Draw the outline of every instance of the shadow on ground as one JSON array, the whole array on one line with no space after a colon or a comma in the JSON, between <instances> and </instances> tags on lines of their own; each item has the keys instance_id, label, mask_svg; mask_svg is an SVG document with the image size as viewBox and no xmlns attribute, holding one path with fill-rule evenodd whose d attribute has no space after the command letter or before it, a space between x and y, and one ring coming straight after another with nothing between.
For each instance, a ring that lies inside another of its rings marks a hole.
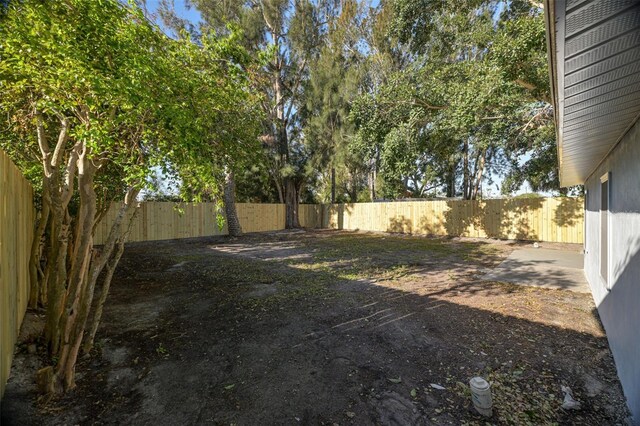
<instances>
[{"instance_id":1,"label":"shadow on ground","mask_svg":"<svg viewBox=\"0 0 640 426\"><path fill-rule=\"evenodd\" d=\"M607 343L589 295L481 281L482 272L498 264L511 250L510 244L339 232L254 234L233 240L224 238L129 244L117 272L95 355L80 364L77 390L45 406L35 406L35 396L15 368L2 409L2 424L386 424L485 424L471 409L467 380L481 374L492 382L495 405L493 423L613 424L625 421L628 415ZM562 410L562 385L570 386L582 406L580 411ZM19 365L28 355L22 353L16 359Z\"/></svg>"}]
</instances>

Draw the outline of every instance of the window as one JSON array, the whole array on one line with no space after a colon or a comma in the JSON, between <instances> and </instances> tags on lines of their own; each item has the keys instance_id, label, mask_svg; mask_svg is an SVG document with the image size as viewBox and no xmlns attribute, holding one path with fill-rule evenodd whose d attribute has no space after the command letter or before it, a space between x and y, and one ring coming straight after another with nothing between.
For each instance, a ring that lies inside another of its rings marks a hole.
<instances>
[{"instance_id":1,"label":"window","mask_svg":"<svg viewBox=\"0 0 640 426\"><path fill-rule=\"evenodd\" d=\"M609 282L609 228L608 224L609 220L610 188L610 174L607 173L601 177L601 192L600 215L600 274L607 288L610 289Z\"/></svg>"}]
</instances>

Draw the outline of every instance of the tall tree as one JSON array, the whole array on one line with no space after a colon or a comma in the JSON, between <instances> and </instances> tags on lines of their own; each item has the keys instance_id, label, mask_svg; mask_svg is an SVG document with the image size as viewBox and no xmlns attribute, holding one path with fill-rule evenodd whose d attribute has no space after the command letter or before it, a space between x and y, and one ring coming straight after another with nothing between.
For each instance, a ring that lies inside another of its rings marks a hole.
<instances>
[{"instance_id":1,"label":"tall tree","mask_svg":"<svg viewBox=\"0 0 640 426\"><path fill-rule=\"evenodd\" d=\"M309 78L304 85L304 104L301 110L304 137L309 155L307 174L315 179L317 192L321 201L357 201L359 192L364 186L366 167L363 156L351 146L355 135L355 127L349 118L351 103L358 95L361 84L365 53L361 51L363 17L363 7L355 1L344 1L339 14L329 21L327 34L324 38L319 54L310 64Z\"/></svg>"},{"instance_id":2,"label":"tall tree","mask_svg":"<svg viewBox=\"0 0 640 426\"><path fill-rule=\"evenodd\" d=\"M224 31L229 23L234 23L242 28L245 34L245 45L254 52L268 52L268 60L263 69L263 83L260 89L267 97L263 107L266 114L264 143L270 150L271 175L280 200L286 204L286 228L299 227L298 210L301 190L305 182L304 167L307 157L302 140L299 123L299 113L304 81L308 78L308 65L317 54L330 17L335 13L337 3L333 1L285 0L240 1L193 0L192 2L202 15L205 25L219 32Z\"/></svg>"},{"instance_id":3,"label":"tall tree","mask_svg":"<svg viewBox=\"0 0 640 426\"><path fill-rule=\"evenodd\" d=\"M237 149L238 129L255 129L247 110L246 76L240 67L222 67L241 56L242 48L231 38L203 40L202 46L170 40L147 22L140 10L116 1L67 0L51 3L33 0L10 3L0 17L0 77L3 93L0 104L4 129L10 129L10 136L1 138L2 148L16 159L28 176L34 178L39 174L42 204L34 247L44 237L43 257L34 256L39 298L31 298L46 304L46 340L53 366L41 370L51 392L73 388L75 384L75 365L90 315L99 278L104 276L103 291L107 289L114 269L118 262L139 191L145 186L150 172L157 167L179 174L185 189L193 193L218 190L224 157L242 155ZM120 202L120 208L103 247L93 247L93 234L101 215L113 202ZM100 316L98 308L93 320L93 330Z\"/></svg>"},{"instance_id":4,"label":"tall tree","mask_svg":"<svg viewBox=\"0 0 640 426\"><path fill-rule=\"evenodd\" d=\"M381 7L391 10L387 32L398 39L399 67L384 75L383 84L356 103L352 114L363 146L369 146L370 158L375 157L392 196L402 196L407 190L412 194L424 194L424 188L435 187L447 195L472 199L479 196L483 182L498 174L510 174L513 182L525 180L522 170L536 171L536 167L522 168L515 159L528 149L535 149L537 139L546 148L554 141L544 138L549 108L545 101L548 91L544 58L544 29L540 10L526 1L503 2L478 0L466 2L431 0L397 0Z\"/></svg>"}]
</instances>

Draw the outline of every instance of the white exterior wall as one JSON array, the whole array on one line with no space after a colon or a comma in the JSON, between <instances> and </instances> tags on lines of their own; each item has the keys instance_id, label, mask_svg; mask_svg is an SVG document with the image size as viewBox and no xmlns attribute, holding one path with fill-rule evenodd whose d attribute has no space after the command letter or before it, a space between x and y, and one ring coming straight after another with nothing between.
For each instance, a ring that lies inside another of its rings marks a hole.
<instances>
[{"instance_id":1,"label":"white exterior wall","mask_svg":"<svg viewBox=\"0 0 640 426\"><path fill-rule=\"evenodd\" d=\"M634 126L588 179L584 186L587 190L585 220L585 270L600 317L605 328L621 382L631 410L636 422L640 422L640 122L636 121ZM609 192L609 290L600 275L600 216L601 190L600 177L610 171Z\"/></svg>"}]
</instances>

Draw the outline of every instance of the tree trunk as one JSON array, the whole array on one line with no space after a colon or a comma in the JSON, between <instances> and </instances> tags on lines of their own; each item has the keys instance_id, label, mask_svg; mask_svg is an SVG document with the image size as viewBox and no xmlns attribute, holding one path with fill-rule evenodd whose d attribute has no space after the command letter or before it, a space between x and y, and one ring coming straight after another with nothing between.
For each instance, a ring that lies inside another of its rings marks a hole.
<instances>
[{"instance_id":1,"label":"tree trunk","mask_svg":"<svg viewBox=\"0 0 640 426\"><path fill-rule=\"evenodd\" d=\"M113 252L114 247L120 236L123 218L138 192L134 189L129 190L125 203L127 207L118 213L102 252L93 248L93 234L97 212L97 199L94 187L94 179L99 168L91 154L91 150L86 140L77 141L69 151L68 140L69 119L61 117L61 128L55 148L51 149L47 140L47 134L41 113L36 109L38 143L41 151L44 175L43 214L47 208L49 213L42 215L32 247L32 263L29 274L37 273L39 259L37 246L42 235L46 233L47 249L46 264L39 292L46 291L47 296L45 336L51 358L57 360L56 366L43 368L38 375L39 381L48 392L60 392L74 387L75 366L92 302L97 279ZM73 195L76 176L78 185L79 209L72 221L68 207ZM44 232L48 225L48 233Z\"/></svg>"},{"instance_id":2,"label":"tree trunk","mask_svg":"<svg viewBox=\"0 0 640 426\"><path fill-rule=\"evenodd\" d=\"M456 179L456 161L450 158L449 168L446 179L446 196L449 198L455 197L456 193L455 187Z\"/></svg>"},{"instance_id":3,"label":"tree trunk","mask_svg":"<svg viewBox=\"0 0 640 426\"><path fill-rule=\"evenodd\" d=\"M57 353L58 361L54 371L52 387L57 392L75 387L75 366L78 353L84 332L85 323L88 312L87 299L92 299L93 292L89 284L90 274L95 254L93 247L93 227L97 211L97 199L94 189L94 178L96 169L89 155L89 148L85 145L78 161L78 189L80 200L73 255L66 289L64 309L61 319L60 327L63 332L60 349Z\"/></svg>"},{"instance_id":4,"label":"tree trunk","mask_svg":"<svg viewBox=\"0 0 640 426\"><path fill-rule=\"evenodd\" d=\"M74 292L66 296L73 301L67 304L69 307L64 325L64 341L59 354L58 360L53 377L53 390L61 389L68 390L75 387L75 366L84 335L87 321L94 296L97 280L112 255L116 244L122 237L122 226L128 217L128 213L131 207L136 204L137 189L130 189L115 219L105 243L101 250L93 250L93 225L97 210L95 193L93 189L93 175L88 174L83 180L79 169L79 190L81 198L81 209L79 220L82 224L81 232L84 236L80 239L80 248L84 247L84 239L88 240L90 249L86 251L83 261L82 274L78 276L78 283L69 282L69 286ZM86 164L86 170L90 171L90 165ZM83 202L86 208L82 207ZM117 266L116 262L113 267Z\"/></svg>"},{"instance_id":5,"label":"tree trunk","mask_svg":"<svg viewBox=\"0 0 640 426\"><path fill-rule=\"evenodd\" d=\"M233 237L240 236L242 233L242 229L237 214L235 198L235 188L234 173L229 169L227 169L225 177L224 190L224 205L226 216L228 231L229 235Z\"/></svg>"},{"instance_id":6,"label":"tree trunk","mask_svg":"<svg viewBox=\"0 0 640 426\"><path fill-rule=\"evenodd\" d=\"M51 212L52 216L49 250L48 252L47 293L47 303L45 333L45 338L51 355L58 352L60 341L60 320L62 316L64 307L64 296L67 279L67 254L68 242L70 235L70 225L68 222L68 215L65 208L63 208L59 195L52 194Z\"/></svg>"},{"instance_id":7,"label":"tree trunk","mask_svg":"<svg viewBox=\"0 0 640 426\"><path fill-rule=\"evenodd\" d=\"M287 130L288 120L288 112L285 112L285 87L282 74L285 62L284 58L277 54L273 66L273 86L275 105L275 137L280 165L278 166L283 167L289 165L289 147ZM296 228L299 227L298 212L298 191L293 176L285 176L281 178L282 185L280 189L282 190L284 199L286 213L285 216L285 225L286 229ZM276 52L280 52L279 47L280 35L276 29L272 28L271 31L275 46Z\"/></svg>"},{"instance_id":8,"label":"tree trunk","mask_svg":"<svg viewBox=\"0 0 640 426\"><path fill-rule=\"evenodd\" d=\"M336 201L336 188L335 171L335 167L331 167L331 204L334 204Z\"/></svg>"},{"instance_id":9,"label":"tree trunk","mask_svg":"<svg viewBox=\"0 0 640 426\"><path fill-rule=\"evenodd\" d=\"M487 150L486 152L486 148L482 153L482 154L478 160L478 163L476 167L476 171L474 181L473 191L471 195L471 199L477 199L484 171L484 168L486 160Z\"/></svg>"},{"instance_id":10,"label":"tree trunk","mask_svg":"<svg viewBox=\"0 0 640 426\"><path fill-rule=\"evenodd\" d=\"M84 353L88 354L93 347L95 336L101 320L104 305L108 296L113 275L123 253L124 252L125 244L130 234L132 226L137 216L139 210L136 206L134 212L130 217L127 213L128 220L128 224L125 231L117 241L117 246L114 253L107 263L105 275L102 286L100 296L96 305L88 335L83 348ZM135 202L135 200L129 204L125 199L126 210L130 210Z\"/></svg>"},{"instance_id":11,"label":"tree trunk","mask_svg":"<svg viewBox=\"0 0 640 426\"><path fill-rule=\"evenodd\" d=\"M463 199L467 200L470 198L469 183L470 183L469 172L469 145L468 138L465 138L463 145L463 189L462 187L463 195Z\"/></svg>"},{"instance_id":12,"label":"tree trunk","mask_svg":"<svg viewBox=\"0 0 640 426\"><path fill-rule=\"evenodd\" d=\"M289 178L285 178L285 206L286 212L285 219L285 228L288 229L299 228L298 208L299 206L299 188L293 178L287 177Z\"/></svg>"},{"instance_id":13,"label":"tree trunk","mask_svg":"<svg viewBox=\"0 0 640 426\"><path fill-rule=\"evenodd\" d=\"M105 302L108 296L114 272L124 251L124 246L127 238L124 236L118 241L116 251L108 262L107 261L105 276L98 301L96 305L91 324L85 343L83 346L83 351L85 354L89 354L93 347L96 335L101 319Z\"/></svg>"},{"instance_id":14,"label":"tree trunk","mask_svg":"<svg viewBox=\"0 0 640 426\"><path fill-rule=\"evenodd\" d=\"M42 258L42 250L44 246L42 241L49 219L50 210L49 207L48 195L43 194L42 201L42 208L37 226L36 226L32 243L29 265L30 283L29 307L34 308L38 307L40 301L41 289L41 285L44 279L44 275L40 267L40 263ZM43 188L43 193L46 192L46 188Z\"/></svg>"},{"instance_id":15,"label":"tree trunk","mask_svg":"<svg viewBox=\"0 0 640 426\"><path fill-rule=\"evenodd\" d=\"M358 186L358 182L357 178L353 172L351 175L351 190L349 196L350 194L350 200L353 204L357 202L359 187Z\"/></svg>"},{"instance_id":16,"label":"tree trunk","mask_svg":"<svg viewBox=\"0 0 640 426\"><path fill-rule=\"evenodd\" d=\"M376 195L375 180L375 173L373 170L370 174L369 179L369 189L370 201L374 203Z\"/></svg>"},{"instance_id":17,"label":"tree trunk","mask_svg":"<svg viewBox=\"0 0 640 426\"><path fill-rule=\"evenodd\" d=\"M274 180L276 187L278 195L279 202L280 204L284 204L285 202L284 198L284 194L280 180L276 177L274 177Z\"/></svg>"}]
</instances>

